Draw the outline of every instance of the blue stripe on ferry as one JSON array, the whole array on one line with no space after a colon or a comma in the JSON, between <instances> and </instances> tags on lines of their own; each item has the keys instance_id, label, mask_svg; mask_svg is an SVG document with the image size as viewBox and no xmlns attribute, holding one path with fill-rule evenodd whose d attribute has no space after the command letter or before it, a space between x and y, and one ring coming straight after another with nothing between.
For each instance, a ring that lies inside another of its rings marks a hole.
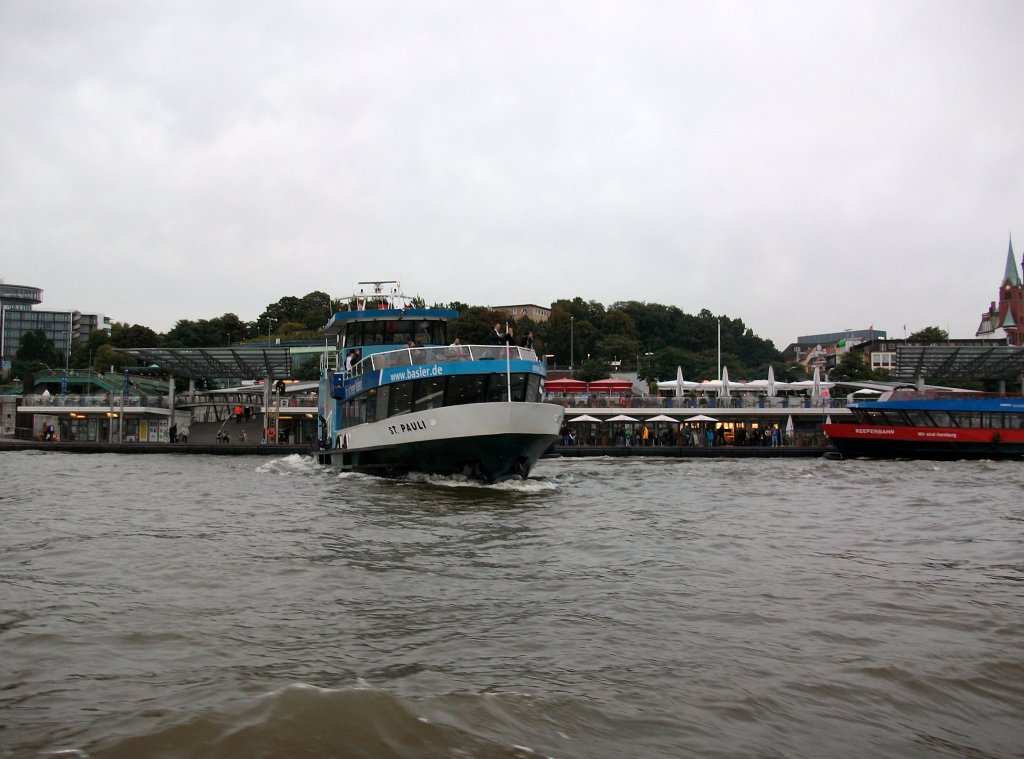
<instances>
[{"instance_id":1,"label":"blue stripe on ferry","mask_svg":"<svg viewBox=\"0 0 1024 759\"><path fill-rule=\"evenodd\" d=\"M937 399L919 400L865 401L851 404L851 408L884 410L889 409L954 411L971 412L1017 412L1024 413L1024 400L1003 398L980 398L976 399Z\"/></svg>"},{"instance_id":2,"label":"blue stripe on ferry","mask_svg":"<svg viewBox=\"0 0 1024 759\"><path fill-rule=\"evenodd\" d=\"M504 374L508 371L515 374L528 373L544 376L543 366L538 362L521 359L516 359L509 362L499 359L488 360L425 364L412 366L392 367L344 380L341 374L335 374L333 383L334 397L351 397L374 387L410 380L444 376L482 374Z\"/></svg>"}]
</instances>

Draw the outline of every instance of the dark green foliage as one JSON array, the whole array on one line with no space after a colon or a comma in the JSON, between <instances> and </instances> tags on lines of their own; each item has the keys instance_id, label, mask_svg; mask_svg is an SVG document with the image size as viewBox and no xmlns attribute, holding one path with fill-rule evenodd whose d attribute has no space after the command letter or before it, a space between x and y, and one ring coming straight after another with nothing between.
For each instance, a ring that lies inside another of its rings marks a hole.
<instances>
[{"instance_id":1,"label":"dark green foliage","mask_svg":"<svg viewBox=\"0 0 1024 759\"><path fill-rule=\"evenodd\" d=\"M63 356L56 348L53 342L43 330L33 330L22 335L14 358L11 363L11 378L22 378L40 372L63 369Z\"/></svg>"},{"instance_id":2,"label":"dark green foliage","mask_svg":"<svg viewBox=\"0 0 1024 759\"><path fill-rule=\"evenodd\" d=\"M457 302L433 306L460 311L460 317L449 324L448 341L458 338L465 344L488 344L494 323L513 328L515 343L520 344L528 331L533 331L535 351L541 359L552 354L554 358L545 362L552 367L568 368L571 362L580 377L605 378L617 360L621 371L638 371L645 380L672 380L681 366L687 380L718 377L718 332L720 324L722 361L735 380L764 377L770 363L783 370L782 356L771 342L758 337L739 319L713 315L705 308L695 315L685 313L679 307L634 301L617 302L608 307L579 297L554 302L548 322L535 323L526 318L512 319L504 312ZM350 302L332 299L323 291L313 291L302 297L287 296L269 305L254 322L244 322L231 312L211 319L179 321L163 336L141 325L115 324L110 333L96 332L85 345L75 345L72 352L73 366L103 369L124 364L123 355L111 350L116 347L216 347L283 336L290 338L322 338L321 329L335 312L349 309ZM51 356L50 366L62 363L60 356ZM424 307L423 298L415 297L413 306ZM305 365L300 369L303 375L313 372Z\"/></svg>"},{"instance_id":3,"label":"dark green foliage","mask_svg":"<svg viewBox=\"0 0 1024 759\"><path fill-rule=\"evenodd\" d=\"M948 332L936 326L929 326L911 334L907 339L907 342L944 342L948 340Z\"/></svg>"},{"instance_id":4,"label":"dark green foliage","mask_svg":"<svg viewBox=\"0 0 1024 759\"><path fill-rule=\"evenodd\" d=\"M839 360L835 368L830 374L830 379L834 381L867 380L876 379L870 367L864 363L862 354L858 352L847 351Z\"/></svg>"},{"instance_id":5,"label":"dark green foliage","mask_svg":"<svg viewBox=\"0 0 1024 759\"><path fill-rule=\"evenodd\" d=\"M311 356L293 371L293 379L308 381L314 381L319 379L320 373L320 360L319 356Z\"/></svg>"},{"instance_id":6,"label":"dark green foliage","mask_svg":"<svg viewBox=\"0 0 1024 759\"><path fill-rule=\"evenodd\" d=\"M518 340L518 334L514 320L510 320L505 312L493 310L485 307L470 307L460 310L459 318L449 323L448 330L449 341L459 338L463 344L488 344L490 340L490 331L498 322L503 332L507 323L513 329L514 334Z\"/></svg>"},{"instance_id":7,"label":"dark green foliage","mask_svg":"<svg viewBox=\"0 0 1024 759\"><path fill-rule=\"evenodd\" d=\"M219 347L240 342L250 336L250 326L243 322L235 314L229 313L212 319L195 321L181 320L164 336L163 344L167 347ZM135 345L131 347L149 347Z\"/></svg>"},{"instance_id":8,"label":"dark green foliage","mask_svg":"<svg viewBox=\"0 0 1024 759\"><path fill-rule=\"evenodd\" d=\"M43 330L33 330L22 335L15 357L20 360L44 362L52 367L62 363L62 357L51 340Z\"/></svg>"}]
</instances>

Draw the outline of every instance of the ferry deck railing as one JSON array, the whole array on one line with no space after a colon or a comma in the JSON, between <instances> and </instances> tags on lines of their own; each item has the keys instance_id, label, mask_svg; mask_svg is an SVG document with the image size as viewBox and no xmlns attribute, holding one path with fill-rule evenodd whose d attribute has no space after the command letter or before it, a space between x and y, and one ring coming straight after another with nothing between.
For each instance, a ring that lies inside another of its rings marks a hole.
<instances>
[{"instance_id":1,"label":"ferry deck railing","mask_svg":"<svg viewBox=\"0 0 1024 759\"><path fill-rule=\"evenodd\" d=\"M532 349L517 346L487 345L449 345L451 346L402 348L390 351L375 353L362 359L352 367L351 372L353 376L386 368L409 366L457 361L502 360L520 360L537 361L537 353Z\"/></svg>"}]
</instances>

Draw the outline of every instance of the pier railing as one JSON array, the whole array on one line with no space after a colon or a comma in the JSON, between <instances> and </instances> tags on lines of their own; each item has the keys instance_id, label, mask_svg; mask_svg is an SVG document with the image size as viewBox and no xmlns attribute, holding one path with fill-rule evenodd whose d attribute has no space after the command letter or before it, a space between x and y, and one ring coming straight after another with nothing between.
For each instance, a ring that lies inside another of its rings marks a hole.
<instances>
[{"instance_id":1,"label":"pier railing","mask_svg":"<svg viewBox=\"0 0 1024 759\"><path fill-rule=\"evenodd\" d=\"M123 395L116 393L114 394L94 394L90 395L76 394L61 395L55 394L34 394L24 395L19 405L20 408L30 407L49 408L82 407L114 408L123 407L169 408L168 395Z\"/></svg>"},{"instance_id":2,"label":"pier railing","mask_svg":"<svg viewBox=\"0 0 1024 759\"><path fill-rule=\"evenodd\" d=\"M796 396L772 397L751 395L727 398L690 397L624 396L591 394L547 393L544 400L569 408L624 408L645 409L658 408L662 409L771 408L783 409L790 408L845 408L847 404L846 398L824 397L815 398Z\"/></svg>"},{"instance_id":3,"label":"pier railing","mask_svg":"<svg viewBox=\"0 0 1024 759\"><path fill-rule=\"evenodd\" d=\"M353 366L351 374L355 375L387 368L457 361L502 360L522 360L537 361L537 356L534 350L517 346L485 345L452 345L440 347L424 347L402 348L391 351L376 353L364 358Z\"/></svg>"}]
</instances>

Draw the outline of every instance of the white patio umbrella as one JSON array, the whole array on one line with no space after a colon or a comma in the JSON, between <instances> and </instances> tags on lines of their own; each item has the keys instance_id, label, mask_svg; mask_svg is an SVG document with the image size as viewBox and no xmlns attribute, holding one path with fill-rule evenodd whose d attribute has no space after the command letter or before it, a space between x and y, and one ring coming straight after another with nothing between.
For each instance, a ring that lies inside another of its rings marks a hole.
<instances>
[{"instance_id":1,"label":"white patio umbrella","mask_svg":"<svg viewBox=\"0 0 1024 759\"><path fill-rule=\"evenodd\" d=\"M679 392L679 387L678 378L673 380L658 381L656 385L659 391L666 391ZM702 387L702 383L684 380L682 383L682 387L684 392L689 389L693 389Z\"/></svg>"},{"instance_id":2,"label":"white patio umbrella","mask_svg":"<svg viewBox=\"0 0 1024 759\"><path fill-rule=\"evenodd\" d=\"M601 422L602 420L587 414L576 416L567 420L567 422L573 423L578 422Z\"/></svg>"},{"instance_id":3,"label":"white patio umbrella","mask_svg":"<svg viewBox=\"0 0 1024 759\"><path fill-rule=\"evenodd\" d=\"M694 416L686 418L684 421L687 422L717 422L717 419L703 414L699 414Z\"/></svg>"},{"instance_id":4,"label":"white patio umbrella","mask_svg":"<svg viewBox=\"0 0 1024 759\"><path fill-rule=\"evenodd\" d=\"M638 422L639 420L633 417L624 414L620 414L610 418L605 421L610 422Z\"/></svg>"},{"instance_id":5,"label":"white patio umbrella","mask_svg":"<svg viewBox=\"0 0 1024 759\"><path fill-rule=\"evenodd\" d=\"M812 383L812 398L817 399L821 397L821 385L820 370L817 364L814 368Z\"/></svg>"},{"instance_id":6,"label":"white patio umbrella","mask_svg":"<svg viewBox=\"0 0 1024 759\"><path fill-rule=\"evenodd\" d=\"M787 422L785 428L785 434L787 438L791 440L794 436L794 425L792 416L791 415L787 417Z\"/></svg>"},{"instance_id":7,"label":"white patio umbrella","mask_svg":"<svg viewBox=\"0 0 1024 759\"><path fill-rule=\"evenodd\" d=\"M770 364L768 369L767 386L767 393L769 397L775 397L775 379L773 367Z\"/></svg>"},{"instance_id":8,"label":"white patio umbrella","mask_svg":"<svg viewBox=\"0 0 1024 759\"><path fill-rule=\"evenodd\" d=\"M672 417L662 414L660 414L655 416L648 418L643 421L648 422L673 422L678 421Z\"/></svg>"},{"instance_id":9,"label":"white patio umbrella","mask_svg":"<svg viewBox=\"0 0 1024 759\"><path fill-rule=\"evenodd\" d=\"M727 398L730 397L729 386L729 382L728 371L727 367L722 367L721 386L721 397Z\"/></svg>"},{"instance_id":10,"label":"white patio umbrella","mask_svg":"<svg viewBox=\"0 0 1024 759\"><path fill-rule=\"evenodd\" d=\"M676 398L682 397L684 389L684 383L683 372L681 366L677 366L676 385Z\"/></svg>"}]
</instances>

